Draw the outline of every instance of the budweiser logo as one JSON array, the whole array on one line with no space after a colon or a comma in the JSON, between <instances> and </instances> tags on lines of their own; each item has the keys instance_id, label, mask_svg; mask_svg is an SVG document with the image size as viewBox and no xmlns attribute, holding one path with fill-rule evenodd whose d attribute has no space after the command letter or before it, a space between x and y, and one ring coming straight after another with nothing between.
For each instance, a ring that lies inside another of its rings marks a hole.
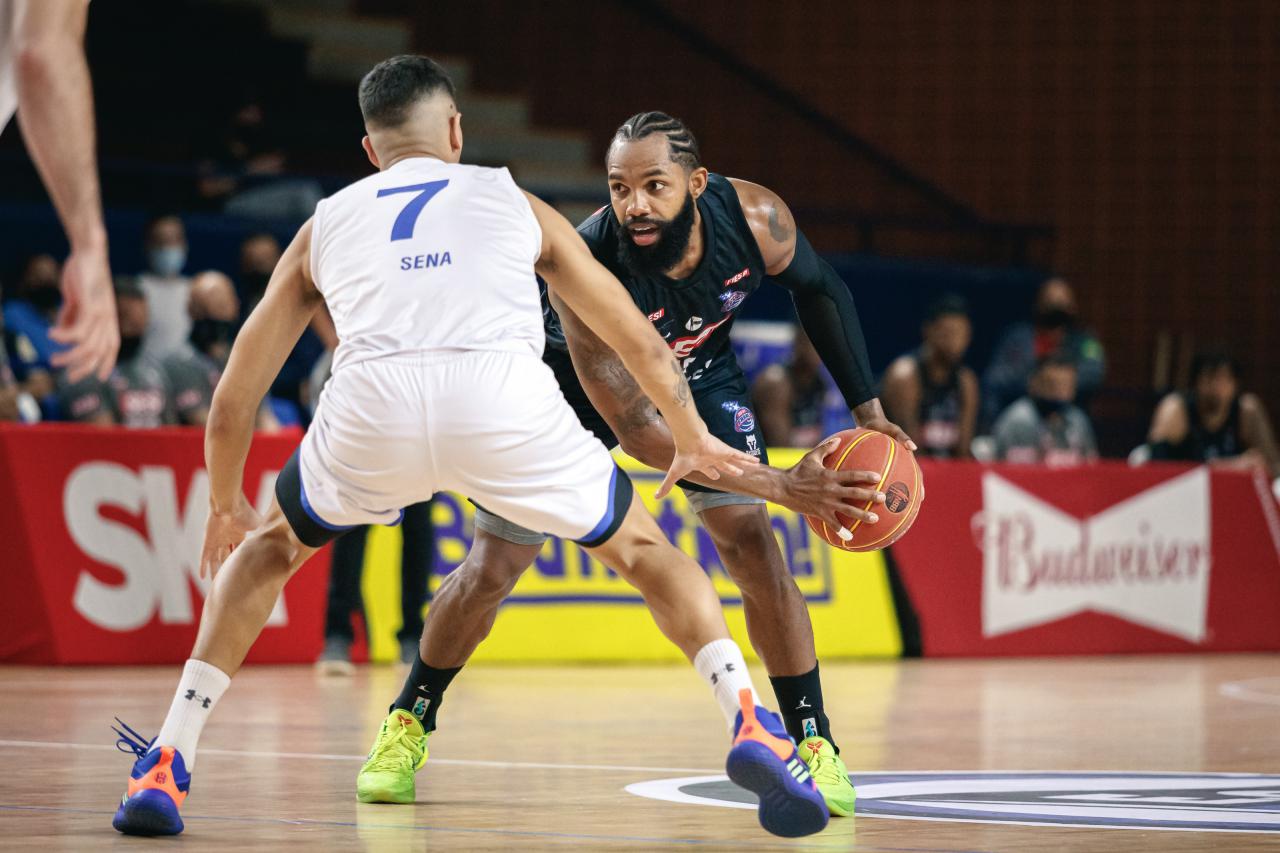
<instances>
[{"instance_id":1,"label":"budweiser logo","mask_svg":"<svg viewBox=\"0 0 1280 853\"><path fill-rule=\"evenodd\" d=\"M1087 610L1105 613L1194 642L1204 640L1210 563L1209 480L1207 469L1200 468L1152 488L1085 519L1077 519L993 473L983 475L983 512L973 519L978 545L983 551L983 633L989 637L1054 621Z\"/></svg>"}]
</instances>

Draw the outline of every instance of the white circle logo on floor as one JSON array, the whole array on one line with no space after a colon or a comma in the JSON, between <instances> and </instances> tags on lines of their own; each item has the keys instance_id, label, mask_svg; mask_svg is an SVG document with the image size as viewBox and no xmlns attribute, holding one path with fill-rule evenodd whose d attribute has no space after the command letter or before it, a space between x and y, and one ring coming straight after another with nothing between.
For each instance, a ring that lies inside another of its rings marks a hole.
<instances>
[{"instance_id":1,"label":"white circle logo on floor","mask_svg":"<svg viewBox=\"0 0 1280 853\"><path fill-rule=\"evenodd\" d=\"M1280 775L1201 773L906 772L851 775L857 791L857 817L1158 830L1220 831L1280 833ZM755 809L756 797L719 775L651 781L626 786L628 792L648 798L701 805Z\"/></svg>"}]
</instances>

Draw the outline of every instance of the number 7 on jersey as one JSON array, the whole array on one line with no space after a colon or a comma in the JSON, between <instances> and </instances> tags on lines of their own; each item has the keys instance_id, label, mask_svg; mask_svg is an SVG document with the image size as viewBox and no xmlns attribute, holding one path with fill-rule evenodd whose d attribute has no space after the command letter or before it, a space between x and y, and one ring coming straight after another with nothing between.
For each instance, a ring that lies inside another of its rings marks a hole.
<instances>
[{"instance_id":1,"label":"number 7 on jersey","mask_svg":"<svg viewBox=\"0 0 1280 853\"><path fill-rule=\"evenodd\" d=\"M377 192L377 197L406 193L418 193L405 206L394 221L390 241L407 240L413 237L418 218L429 201L449 183L447 179L412 185L382 189Z\"/></svg>"}]
</instances>

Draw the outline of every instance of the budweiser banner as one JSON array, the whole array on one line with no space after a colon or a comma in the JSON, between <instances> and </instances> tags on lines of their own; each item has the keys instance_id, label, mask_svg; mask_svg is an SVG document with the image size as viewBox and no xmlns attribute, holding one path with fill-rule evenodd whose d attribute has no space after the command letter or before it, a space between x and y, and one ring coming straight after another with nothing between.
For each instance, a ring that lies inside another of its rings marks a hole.
<instances>
[{"instance_id":1,"label":"budweiser banner","mask_svg":"<svg viewBox=\"0 0 1280 853\"><path fill-rule=\"evenodd\" d=\"M1262 478L1246 473L1163 465L1134 469L1114 463L1068 469L925 463L928 500L911 532L894 547L894 555L919 616L925 655L1041 654L1095 652L1280 649L1280 532L1274 499Z\"/></svg>"}]
</instances>

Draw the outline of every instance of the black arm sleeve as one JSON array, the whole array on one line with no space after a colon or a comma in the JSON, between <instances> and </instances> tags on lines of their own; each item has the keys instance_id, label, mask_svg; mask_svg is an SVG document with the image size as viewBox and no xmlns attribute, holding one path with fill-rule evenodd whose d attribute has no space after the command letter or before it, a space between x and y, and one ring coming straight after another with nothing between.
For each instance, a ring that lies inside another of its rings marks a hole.
<instances>
[{"instance_id":1,"label":"black arm sleeve","mask_svg":"<svg viewBox=\"0 0 1280 853\"><path fill-rule=\"evenodd\" d=\"M791 293L799 321L837 385L850 410L876 397L875 385L857 311L850 290L830 265L818 257L802 232L796 231L796 253L787 269L771 278Z\"/></svg>"}]
</instances>

